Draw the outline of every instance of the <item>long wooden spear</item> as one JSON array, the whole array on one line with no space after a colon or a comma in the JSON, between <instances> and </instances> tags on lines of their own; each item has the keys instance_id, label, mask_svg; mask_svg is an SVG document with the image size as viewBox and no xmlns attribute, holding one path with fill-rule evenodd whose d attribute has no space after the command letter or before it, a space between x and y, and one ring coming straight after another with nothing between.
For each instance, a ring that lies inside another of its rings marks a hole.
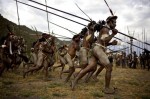
<instances>
[{"instance_id":1,"label":"long wooden spear","mask_svg":"<svg viewBox=\"0 0 150 99\"><path fill-rule=\"evenodd\" d=\"M50 33L49 21L48 12L45 13L47 14L47 18L48 28L49 35ZM47 11L47 1L45 0L46 8L46 12Z\"/></svg>"},{"instance_id":2,"label":"long wooden spear","mask_svg":"<svg viewBox=\"0 0 150 99\"><path fill-rule=\"evenodd\" d=\"M62 16L51 12L49 11L47 11L49 13L57 16L68 20L74 22L83 26L87 26L81 23L68 18ZM123 35L138 41L145 44L150 45L149 43L141 41L131 36L125 34L121 32L117 32ZM27 4L19 1L16 2L18 2L25 5L38 9L42 11L46 11L47 10L44 10L40 8ZM41 5L46 6L44 4ZM91 21L89 20L85 19L88 21ZM34 0L29 0L32 1Z\"/></svg>"},{"instance_id":3,"label":"long wooden spear","mask_svg":"<svg viewBox=\"0 0 150 99\"><path fill-rule=\"evenodd\" d=\"M106 0L104 0L104 1L109 9L109 10L112 16L113 15L114 16L113 12L110 8Z\"/></svg>"},{"instance_id":4,"label":"long wooden spear","mask_svg":"<svg viewBox=\"0 0 150 99\"><path fill-rule=\"evenodd\" d=\"M18 20L19 30L19 34L20 32L20 20L18 7L18 1L16 0L16 4L17 12ZM13 30L13 32L14 32L14 31Z\"/></svg>"},{"instance_id":5,"label":"long wooden spear","mask_svg":"<svg viewBox=\"0 0 150 99\"><path fill-rule=\"evenodd\" d=\"M75 5L79 8L82 13L84 13L92 22L92 19L80 8L77 4L76 2Z\"/></svg>"},{"instance_id":6,"label":"long wooden spear","mask_svg":"<svg viewBox=\"0 0 150 99\"><path fill-rule=\"evenodd\" d=\"M48 6L41 3L37 2L33 0L27 0L33 2L40 5L45 6L51 9L64 13L78 18L82 19L86 21L90 21L89 22L91 21L86 19L73 14L60 10L53 7Z\"/></svg>"},{"instance_id":7,"label":"long wooden spear","mask_svg":"<svg viewBox=\"0 0 150 99\"><path fill-rule=\"evenodd\" d=\"M64 26L56 25L59 27L69 31L74 32L68 29L63 27ZM128 44L131 44L128 42L126 42L119 38L115 37L113 37L119 40ZM144 50L144 49L140 47L133 44L132 45L140 49ZM56 23L50 22L54 24Z\"/></svg>"},{"instance_id":8,"label":"long wooden spear","mask_svg":"<svg viewBox=\"0 0 150 99\"><path fill-rule=\"evenodd\" d=\"M47 11L48 13L52 14L59 17L63 18L70 21L74 22L83 26L87 26L81 23L68 18L62 16L51 12L49 11ZM47 12L45 11L47 10L45 10L40 8L29 4L24 3L20 1L16 1L18 2L25 5L32 7L45 12Z\"/></svg>"},{"instance_id":9,"label":"long wooden spear","mask_svg":"<svg viewBox=\"0 0 150 99\"><path fill-rule=\"evenodd\" d=\"M130 38L138 41L147 45L150 45L150 44L144 41L144 42L133 37L125 34L121 32L117 32L119 33ZM114 16L113 12L109 6L106 0L104 0L104 1L109 9L110 12L112 16Z\"/></svg>"},{"instance_id":10,"label":"long wooden spear","mask_svg":"<svg viewBox=\"0 0 150 99\"><path fill-rule=\"evenodd\" d=\"M62 28L66 30L75 34L76 36L77 33L70 30L57 24L50 21L48 22L50 23L57 26Z\"/></svg>"},{"instance_id":11,"label":"long wooden spear","mask_svg":"<svg viewBox=\"0 0 150 99\"><path fill-rule=\"evenodd\" d=\"M120 51L128 49L130 47L126 47L118 50L116 50L110 53L115 53Z\"/></svg>"},{"instance_id":12,"label":"long wooden spear","mask_svg":"<svg viewBox=\"0 0 150 99\"><path fill-rule=\"evenodd\" d=\"M48 6L45 5L41 3L37 2L33 0L28 0L35 3L36 3L40 5L45 6L52 9L66 14L79 18L89 22L91 21L91 17L90 19L89 17L90 20L88 20L86 19L73 14L71 14L67 12L61 10ZM133 39L138 41L147 45L150 45L149 43L145 42L144 42L133 37L125 34L121 32L118 32L118 33ZM114 15L113 12L106 1L107 0L104 0L107 6L108 7L111 14ZM88 15L83 12L86 16ZM79 9L82 11L80 7ZM77 6L79 7L78 4Z\"/></svg>"}]
</instances>

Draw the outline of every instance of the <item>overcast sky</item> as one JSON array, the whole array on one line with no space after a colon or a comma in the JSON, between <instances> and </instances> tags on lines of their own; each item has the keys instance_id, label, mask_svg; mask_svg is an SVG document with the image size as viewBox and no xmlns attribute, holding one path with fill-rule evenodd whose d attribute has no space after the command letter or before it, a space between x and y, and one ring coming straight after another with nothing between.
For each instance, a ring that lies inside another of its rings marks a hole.
<instances>
[{"instance_id":1,"label":"overcast sky","mask_svg":"<svg viewBox=\"0 0 150 99\"><path fill-rule=\"evenodd\" d=\"M149 34L150 28L150 0L107 0L108 3L111 9L113 10L114 14L118 16L117 23L117 27L116 27L119 31L124 33L126 34L131 35L140 40L144 40L142 38L142 31L145 30L146 39L149 44L150 42L150 32ZM84 18L88 19L77 7L75 4L76 2L80 7L91 19L96 21L96 22L100 20L104 20L109 16L111 15L104 1L105 0L47 0L47 5L56 8L76 15ZM22 25L26 25L27 27L31 28L31 26L35 26L39 31L46 32L48 31L48 26L46 12L41 11L34 8L23 5L18 3L19 9L20 24ZM0 12L4 17L17 24L18 24L17 12L16 3L14 0L0 0ZM65 27L77 33L79 33L84 26L77 24L62 18L49 14L49 21L50 21ZM69 37L73 36L70 32L53 25L54 24L49 24L50 26L50 31L52 31L55 33ZM48 11L52 12L77 21L86 25L88 24L88 22L59 12L51 9L48 9ZM20 1L39 7L43 9L47 9L45 7L38 5L27 0L20 0ZM129 39L119 34L118 33L116 37L118 37L124 39L125 41L129 41ZM36 1L45 4L45 0L34 0ZM128 28L129 30L129 34L128 33Z\"/></svg>"}]
</instances>

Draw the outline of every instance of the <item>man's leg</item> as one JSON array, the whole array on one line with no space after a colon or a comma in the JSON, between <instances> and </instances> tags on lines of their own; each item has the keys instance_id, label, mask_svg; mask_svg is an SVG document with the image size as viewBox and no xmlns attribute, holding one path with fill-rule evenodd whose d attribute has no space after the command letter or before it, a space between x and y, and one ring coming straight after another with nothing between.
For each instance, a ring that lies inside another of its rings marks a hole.
<instances>
[{"instance_id":1,"label":"man's leg","mask_svg":"<svg viewBox=\"0 0 150 99\"><path fill-rule=\"evenodd\" d=\"M114 90L111 90L110 87L111 74L112 70L112 65L109 60L108 57L101 47L97 46L95 46L93 50L94 54L97 58L102 66L104 66L105 70L106 68L105 81L105 87L104 92L107 93L111 93L109 94L114 93Z\"/></svg>"},{"instance_id":2,"label":"man's leg","mask_svg":"<svg viewBox=\"0 0 150 99\"><path fill-rule=\"evenodd\" d=\"M27 73L40 70L43 66L42 63L43 65L44 56L42 52L39 52L38 54L38 58L37 62L36 67L34 67L28 70L23 73L23 77L24 79Z\"/></svg>"},{"instance_id":3,"label":"man's leg","mask_svg":"<svg viewBox=\"0 0 150 99\"><path fill-rule=\"evenodd\" d=\"M75 67L77 68L85 68L87 66L88 62L88 53L87 49L81 47L80 52L79 56L80 54L80 65L78 66Z\"/></svg>"},{"instance_id":4,"label":"man's leg","mask_svg":"<svg viewBox=\"0 0 150 99\"><path fill-rule=\"evenodd\" d=\"M96 71L97 67L97 66L94 68L93 69L91 72L90 71L86 77L84 82L87 83L88 83L88 82L95 71Z\"/></svg>"},{"instance_id":5,"label":"man's leg","mask_svg":"<svg viewBox=\"0 0 150 99\"><path fill-rule=\"evenodd\" d=\"M63 67L65 63L65 61L64 57L60 56L59 57L60 61L60 65L54 67L53 65L53 72L56 68Z\"/></svg>"},{"instance_id":6,"label":"man's leg","mask_svg":"<svg viewBox=\"0 0 150 99\"><path fill-rule=\"evenodd\" d=\"M87 73L93 70L93 69L97 64L97 59L96 61L95 57L91 57L91 59L89 60L91 60L88 65L88 66L85 67L77 76L74 80L73 82L72 80L72 89L73 91L75 87L79 79L80 80L85 74L86 76L86 72Z\"/></svg>"},{"instance_id":7,"label":"man's leg","mask_svg":"<svg viewBox=\"0 0 150 99\"><path fill-rule=\"evenodd\" d=\"M88 65L88 54L87 49L83 48L81 48L80 51L80 65L75 67L76 68L81 68L81 70L75 73L74 72L74 77L76 77L82 70L83 69Z\"/></svg>"},{"instance_id":8,"label":"man's leg","mask_svg":"<svg viewBox=\"0 0 150 99\"><path fill-rule=\"evenodd\" d=\"M70 78L75 70L73 62L70 55L68 54L65 55L65 60L66 60L69 66L69 70L64 71L61 73L69 73L66 79L65 78L65 82L68 82Z\"/></svg>"},{"instance_id":9,"label":"man's leg","mask_svg":"<svg viewBox=\"0 0 150 99\"><path fill-rule=\"evenodd\" d=\"M60 74L60 79L62 79L62 75L65 65L66 64L62 64L62 68Z\"/></svg>"},{"instance_id":10,"label":"man's leg","mask_svg":"<svg viewBox=\"0 0 150 99\"><path fill-rule=\"evenodd\" d=\"M100 66L99 68L93 76L93 79L96 81L98 81L98 78L97 77L99 74L104 68L104 66Z\"/></svg>"},{"instance_id":11,"label":"man's leg","mask_svg":"<svg viewBox=\"0 0 150 99\"><path fill-rule=\"evenodd\" d=\"M48 80L48 66L49 62L48 64L48 59L46 58L43 63L45 73L44 78L44 80Z\"/></svg>"}]
</instances>

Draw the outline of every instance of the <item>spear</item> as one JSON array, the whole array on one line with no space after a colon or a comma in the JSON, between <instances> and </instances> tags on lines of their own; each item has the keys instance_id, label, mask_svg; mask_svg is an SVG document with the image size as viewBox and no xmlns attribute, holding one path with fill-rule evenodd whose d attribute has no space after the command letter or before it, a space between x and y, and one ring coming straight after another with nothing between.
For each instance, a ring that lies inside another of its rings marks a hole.
<instances>
[{"instance_id":1,"label":"spear","mask_svg":"<svg viewBox=\"0 0 150 99\"><path fill-rule=\"evenodd\" d=\"M113 37L119 40L128 44L132 44L131 43L123 41L122 39L115 37ZM144 50L144 49L140 47L133 44L132 43L133 46L141 49Z\"/></svg>"},{"instance_id":2,"label":"spear","mask_svg":"<svg viewBox=\"0 0 150 99\"><path fill-rule=\"evenodd\" d=\"M50 29L49 24L48 20L49 22L48 12L45 13L47 14L47 18L48 28L49 35L50 33ZM45 0L46 8L46 12L47 11L47 1Z\"/></svg>"},{"instance_id":3,"label":"spear","mask_svg":"<svg viewBox=\"0 0 150 99\"><path fill-rule=\"evenodd\" d=\"M78 16L64 11L51 7L43 4L35 1L33 0L29 0L27 1L33 2L40 5L45 6L51 9L64 13L78 18L82 19L86 21L90 21L89 22L91 21L84 18Z\"/></svg>"},{"instance_id":4,"label":"spear","mask_svg":"<svg viewBox=\"0 0 150 99\"><path fill-rule=\"evenodd\" d=\"M119 40L128 44L131 44L128 42L126 42L119 38L115 37L113 37ZM57 25L57 26L66 30L70 31L72 30L70 30L59 25ZM140 49L144 50L144 49L140 47L133 44L132 45ZM54 24L56 23L50 22ZM73 32L74 31L72 31L72 32Z\"/></svg>"},{"instance_id":5,"label":"spear","mask_svg":"<svg viewBox=\"0 0 150 99\"><path fill-rule=\"evenodd\" d=\"M80 10L82 12L92 21L92 19L80 8L77 4L76 2L75 4Z\"/></svg>"},{"instance_id":6,"label":"spear","mask_svg":"<svg viewBox=\"0 0 150 99\"><path fill-rule=\"evenodd\" d=\"M50 23L57 26L69 31L70 32L74 33L76 36L77 33L70 30L57 24L50 21L48 22Z\"/></svg>"},{"instance_id":7,"label":"spear","mask_svg":"<svg viewBox=\"0 0 150 99\"><path fill-rule=\"evenodd\" d=\"M54 33L52 33L58 36L61 36L63 38L70 39L72 38L64 36Z\"/></svg>"},{"instance_id":8,"label":"spear","mask_svg":"<svg viewBox=\"0 0 150 99\"><path fill-rule=\"evenodd\" d=\"M106 0L104 0L104 1L109 9L110 12L112 16L114 16L113 12L110 8Z\"/></svg>"},{"instance_id":9,"label":"spear","mask_svg":"<svg viewBox=\"0 0 150 99\"><path fill-rule=\"evenodd\" d=\"M121 32L117 32L119 33L130 38L138 41L147 45L150 45L150 44L144 41L144 42L133 37L125 34ZM106 0L104 0L104 1L109 9L110 12L112 16L114 16L113 12L109 6Z\"/></svg>"},{"instance_id":10,"label":"spear","mask_svg":"<svg viewBox=\"0 0 150 99\"><path fill-rule=\"evenodd\" d=\"M65 19L70 21L74 22L83 26L87 26L79 22L73 20L59 15L51 12L49 11L47 11L49 13L54 15ZM131 36L125 34L121 32L117 32L123 35L138 41L145 44L150 45L149 43L145 42L143 42ZM35 8L42 11L46 11L47 10L44 10L40 8L27 4L19 1L16 2L18 2L25 5ZM90 22L90 20L86 20L88 19L85 20ZM47 6L45 5L41 4L44 6ZM29 0L32 1L34 0ZM47 7L49 7L48 5ZM78 15L77 17L79 17ZM84 18L83 17L83 19L84 19Z\"/></svg>"},{"instance_id":11,"label":"spear","mask_svg":"<svg viewBox=\"0 0 150 99\"><path fill-rule=\"evenodd\" d=\"M25 5L35 8L42 11L47 12L54 15L65 19L70 21L74 22L83 26L87 26L81 23L68 18L62 16L51 12L49 11L47 11L38 7L28 4L24 3L20 1L16 1L18 2Z\"/></svg>"},{"instance_id":12,"label":"spear","mask_svg":"<svg viewBox=\"0 0 150 99\"><path fill-rule=\"evenodd\" d=\"M117 50L114 51L109 53L114 53L124 50L129 48L130 47L127 47Z\"/></svg>"},{"instance_id":13,"label":"spear","mask_svg":"<svg viewBox=\"0 0 150 99\"><path fill-rule=\"evenodd\" d=\"M20 32L20 20L18 7L18 1L16 0L16 4L17 12L18 20L19 30L19 34Z\"/></svg>"},{"instance_id":14,"label":"spear","mask_svg":"<svg viewBox=\"0 0 150 99\"><path fill-rule=\"evenodd\" d=\"M79 18L89 22L91 21L84 18L77 16L73 14L71 14L67 12L54 8L43 4L35 1L33 0L27 0L35 3L36 3L40 5L45 6L52 9L66 14ZM142 42L142 41L130 36L125 34L121 32L117 32L123 35L138 41L145 44L150 45L150 44L146 42ZM114 15L112 10L110 8L107 2L105 1L107 0L104 0L107 6L108 7L111 14ZM85 12L84 14L86 15ZM76 23L75 20L74 22ZM79 6L78 5L78 7L79 7ZM52 13L51 12L51 14L52 14ZM56 14L55 13L55 15L56 15Z\"/></svg>"}]
</instances>

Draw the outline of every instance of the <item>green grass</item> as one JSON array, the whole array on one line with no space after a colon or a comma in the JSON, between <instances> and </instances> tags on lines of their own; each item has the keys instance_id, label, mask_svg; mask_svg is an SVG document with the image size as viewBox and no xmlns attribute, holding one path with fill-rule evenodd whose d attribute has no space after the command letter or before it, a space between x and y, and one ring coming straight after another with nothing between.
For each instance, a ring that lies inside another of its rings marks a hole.
<instances>
[{"instance_id":1,"label":"green grass","mask_svg":"<svg viewBox=\"0 0 150 99\"><path fill-rule=\"evenodd\" d=\"M52 95L56 97L64 97L68 95L64 93L63 93L53 93Z\"/></svg>"},{"instance_id":2,"label":"green grass","mask_svg":"<svg viewBox=\"0 0 150 99\"><path fill-rule=\"evenodd\" d=\"M139 83L135 81L129 81L128 84L132 85L139 86Z\"/></svg>"},{"instance_id":3,"label":"green grass","mask_svg":"<svg viewBox=\"0 0 150 99\"><path fill-rule=\"evenodd\" d=\"M19 94L23 97L27 97L26 98L31 96L34 95L34 92L33 92L29 90L26 90L22 92Z\"/></svg>"},{"instance_id":4,"label":"green grass","mask_svg":"<svg viewBox=\"0 0 150 99\"><path fill-rule=\"evenodd\" d=\"M64 86L60 83L51 83L53 84L49 84L48 87L48 88L52 88Z\"/></svg>"},{"instance_id":5,"label":"green grass","mask_svg":"<svg viewBox=\"0 0 150 99\"><path fill-rule=\"evenodd\" d=\"M100 97L98 98L103 97L104 97L104 94L103 93L99 91L94 91L96 92L92 92L91 95L94 97Z\"/></svg>"},{"instance_id":6,"label":"green grass","mask_svg":"<svg viewBox=\"0 0 150 99\"><path fill-rule=\"evenodd\" d=\"M75 91L71 91L70 84L70 82L64 84L64 79L59 79L58 71L56 70L55 72L51 72L51 75L54 75L51 81L43 81L42 76L43 78L43 74L42 72L38 73L33 74L35 75L30 75L24 79L23 79L21 74L17 74L13 72L5 72L3 77L0 78L0 99L9 99L12 97L20 97L24 99L32 98L36 98L37 97L40 99L57 99L61 98L66 99L73 99L71 98L80 99L104 99L108 96L101 91L103 88L105 84L104 85L105 75L105 71L102 71L101 76L98 76L99 82L94 82L92 78L89 82L90 83L83 83L83 79L80 80L77 85L75 89ZM117 87L117 90L115 94L109 96L113 97L107 99L150 99L149 91L150 85L150 78L148 78L150 74L150 72L143 71L141 70L136 70L136 74L135 72L130 72L133 70L129 69L126 69L116 68L113 73L113 79L110 86ZM22 71L22 68L19 68L18 71ZM142 78L142 82L139 79ZM41 79L38 78L40 75ZM144 75L142 75L143 73L144 72Z\"/></svg>"},{"instance_id":7,"label":"green grass","mask_svg":"<svg viewBox=\"0 0 150 99\"><path fill-rule=\"evenodd\" d=\"M9 80L5 80L1 82L5 85L9 85L14 83L15 82Z\"/></svg>"}]
</instances>

